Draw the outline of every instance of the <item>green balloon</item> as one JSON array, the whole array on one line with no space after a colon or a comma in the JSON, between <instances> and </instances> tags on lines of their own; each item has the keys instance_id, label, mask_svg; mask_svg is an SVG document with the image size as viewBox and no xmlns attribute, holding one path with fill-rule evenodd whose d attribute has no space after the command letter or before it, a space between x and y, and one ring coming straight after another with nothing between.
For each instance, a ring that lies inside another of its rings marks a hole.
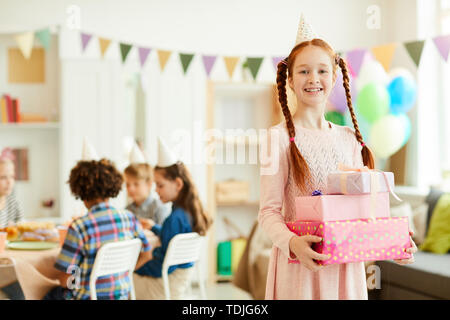
<instances>
[{"instance_id":1,"label":"green balloon","mask_svg":"<svg viewBox=\"0 0 450 320\"><path fill-rule=\"evenodd\" d=\"M325 114L325 118L326 120L338 125L345 125L345 120L344 115L336 111L330 111Z\"/></svg>"},{"instance_id":2,"label":"green balloon","mask_svg":"<svg viewBox=\"0 0 450 320\"><path fill-rule=\"evenodd\" d=\"M373 123L383 116L389 113L390 98L389 94L385 86L380 84L374 83L370 83L365 85L359 93L357 99L357 105L359 112L369 123Z\"/></svg>"}]
</instances>

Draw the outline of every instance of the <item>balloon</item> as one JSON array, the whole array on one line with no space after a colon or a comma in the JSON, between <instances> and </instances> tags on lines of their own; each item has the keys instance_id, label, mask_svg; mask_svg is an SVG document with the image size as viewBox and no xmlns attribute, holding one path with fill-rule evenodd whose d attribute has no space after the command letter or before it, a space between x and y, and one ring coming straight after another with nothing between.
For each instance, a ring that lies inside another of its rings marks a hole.
<instances>
[{"instance_id":1,"label":"balloon","mask_svg":"<svg viewBox=\"0 0 450 320\"><path fill-rule=\"evenodd\" d=\"M345 89L343 85L343 78L342 74L338 69L337 76L335 85L329 97L329 101L333 104L336 110L344 114L348 108L347 105L347 101L346 96ZM355 80L350 76L350 91L353 101L356 97L357 93Z\"/></svg>"},{"instance_id":2,"label":"balloon","mask_svg":"<svg viewBox=\"0 0 450 320\"><path fill-rule=\"evenodd\" d=\"M338 125L345 125L345 121L344 116L342 113L335 111L330 111L325 114L325 118L326 120Z\"/></svg>"},{"instance_id":3,"label":"balloon","mask_svg":"<svg viewBox=\"0 0 450 320\"><path fill-rule=\"evenodd\" d=\"M379 62L375 60L371 60L367 59L363 64L360 70L357 80L357 88L360 92L368 83L376 83L385 86L389 83L389 78L383 67Z\"/></svg>"},{"instance_id":4,"label":"balloon","mask_svg":"<svg viewBox=\"0 0 450 320\"><path fill-rule=\"evenodd\" d=\"M373 123L381 117L389 112L390 98L389 94L384 85L374 83L370 83L365 86L362 89L359 93L357 99L357 105L360 113L369 123Z\"/></svg>"},{"instance_id":5,"label":"balloon","mask_svg":"<svg viewBox=\"0 0 450 320\"><path fill-rule=\"evenodd\" d=\"M414 105L416 98L416 86L414 81L405 77L400 76L393 79L390 83L387 88L389 93L391 102L390 105L390 109L392 113L397 114L407 112Z\"/></svg>"},{"instance_id":6,"label":"balloon","mask_svg":"<svg viewBox=\"0 0 450 320\"><path fill-rule=\"evenodd\" d=\"M370 142L369 144L371 149L377 157L385 159L389 157L400 149L404 140L404 125L402 120L396 115L389 114L382 117L372 125L370 132Z\"/></svg>"},{"instance_id":7,"label":"balloon","mask_svg":"<svg viewBox=\"0 0 450 320\"><path fill-rule=\"evenodd\" d=\"M353 105L354 112L357 120L359 130L362 136L364 141L368 141L369 137L370 129L370 125L359 113L357 106ZM344 114L345 124L345 125L354 128L350 112L348 111Z\"/></svg>"},{"instance_id":8,"label":"balloon","mask_svg":"<svg viewBox=\"0 0 450 320\"><path fill-rule=\"evenodd\" d=\"M402 146L406 144L410 137L411 133L411 122L409 118L406 114L402 113L400 114L394 115L396 116L402 121L403 125L404 135L404 139L402 143Z\"/></svg>"}]
</instances>

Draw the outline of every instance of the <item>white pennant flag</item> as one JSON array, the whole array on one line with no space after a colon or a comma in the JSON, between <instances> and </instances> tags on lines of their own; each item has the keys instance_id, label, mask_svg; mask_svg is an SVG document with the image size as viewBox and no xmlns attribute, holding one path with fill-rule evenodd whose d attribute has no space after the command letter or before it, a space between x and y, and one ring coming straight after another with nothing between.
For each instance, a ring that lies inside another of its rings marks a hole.
<instances>
[{"instance_id":1,"label":"white pennant flag","mask_svg":"<svg viewBox=\"0 0 450 320\"><path fill-rule=\"evenodd\" d=\"M34 32L24 32L26 33L22 33L15 36L15 40L17 43L23 55L26 59L29 59L31 55L33 47L34 39Z\"/></svg>"}]
</instances>

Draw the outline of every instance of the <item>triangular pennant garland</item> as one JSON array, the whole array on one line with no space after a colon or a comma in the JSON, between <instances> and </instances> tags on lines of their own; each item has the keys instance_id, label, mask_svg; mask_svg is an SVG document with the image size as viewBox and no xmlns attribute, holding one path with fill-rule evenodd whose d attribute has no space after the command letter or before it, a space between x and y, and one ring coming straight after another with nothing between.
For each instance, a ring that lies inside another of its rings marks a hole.
<instances>
[{"instance_id":1,"label":"triangular pennant garland","mask_svg":"<svg viewBox=\"0 0 450 320\"><path fill-rule=\"evenodd\" d=\"M34 32L26 32L15 36L15 39L23 55L26 59L29 59L31 55L33 46L34 38Z\"/></svg>"},{"instance_id":2,"label":"triangular pennant garland","mask_svg":"<svg viewBox=\"0 0 450 320\"><path fill-rule=\"evenodd\" d=\"M447 36L440 36L433 38L433 40L442 58L446 61L448 60L450 48L450 35L445 35Z\"/></svg>"},{"instance_id":3,"label":"triangular pennant garland","mask_svg":"<svg viewBox=\"0 0 450 320\"><path fill-rule=\"evenodd\" d=\"M279 70L278 69L278 63L283 59L285 58L283 57L273 57L272 60L275 71Z\"/></svg>"},{"instance_id":4,"label":"triangular pennant garland","mask_svg":"<svg viewBox=\"0 0 450 320\"><path fill-rule=\"evenodd\" d=\"M51 39L51 35L50 30L51 29L47 28L36 32L35 35L35 36L46 50L48 50L50 46Z\"/></svg>"},{"instance_id":5,"label":"triangular pennant garland","mask_svg":"<svg viewBox=\"0 0 450 320\"><path fill-rule=\"evenodd\" d=\"M366 49L356 49L351 51L347 52L346 56L346 60L349 66L353 72L354 74L352 75L356 76L358 75L363 61L367 51Z\"/></svg>"},{"instance_id":6,"label":"triangular pennant garland","mask_svg":"<svg viewBox=\"0 0 450 320\"><path fill-rule=\"evenodd\" d=\"M132 47L132 45L123 43L120 43L120 48L122 60L123 63L125 63L127 57Z\"/></svg>"},{"instance_id":7,"label":"triangular pennant garland","mask_svg":"<svg viewBox=\"0 0 450 320\"><path fill-rule=\"evenodd\" d=\"M81 33L82 52L84 52L92 37L92 35L84 33Z\"/></svg>"},{"instance_id":8,"label":"triangular pennant garland","mask_svg":"<svg viewBox=\"0 0 450 320\"><path fill-rule=\"evenodd\" d=\"M110 39L107 39L99 37L98 39L101 53L101 55L103 58L105 54L110 45L111 41Z\"/></svg>"},{"instance_id":9,"label":"triangular pennant garland","mask_svg":"<svg viewBox=\"0 0 450 320\"><path fill-rule=\"evenodd\" d=\"M171 51L161 50L157 50L159 60L161 71L164 71L164 69L170 56L172 52Z\"/></svg>"},{"instance_id":10,"label":"triangular pennant garland","mask_svg":"<svg viewBox=\"0 0 450 320\"><path fill-rule=\"evenodd\" d=\"M138 48L140 63L141 67L143 67L144 66L149 54L151 50L150 48L140 47Z\"/></svg>"},{"instance_id":11,"label":"triangular pennant garland","mask_svg":"<svg viewBox=\"0 0 450 320\"><path fill-rule=\"evenodd\" d=\"M181 62L183 69L185 75L188 69L191 62L194 56L194 54L183 54L181 53L179 54Z\"/></svg>"},{"instance_id":12,"label":"triangular pennant garland","mask_svg":"<svg viewBox=\"0 0 450 320\"><path fill-rule=\"evenodd\" d=\"M212 69L215 63L217 57L215 56L202 55L204 56L202 58L206 73L209 78Z\"/></svg>"},{"instance_id":13,"label":"triangular pennant garland","mask_svg":"<svg viewBox=\"0 0 450 320\"><path fill-rule=\"evenodd\" d=\"M425 41L421 41L408 42L404 44L404 45L410 56L418 68L420 61Z\"/></svg>"},{"instance_id":14,"label":"triangular pennant garland","mask_svg":"<svg viewBox=\"0 0 450 320\"><path fill-rule=\"evenodd\" d=\"M264 58L262 57L260 58L247 58L247 60L248 66L250 70L254 80L256 80L257 75L262 63Z\"/></svg>"},{"instance_id":15,"label":"triangular pennant garland","mask_svg":"<svg viewBox=\"0 0 450 320\"><path fill-rule=\"evenodd\" d=\"M387 73L389 70L397 44L395 43L390 43L392 44L388 44L372 48L372 52L376 60L380 62L384 68Z\"/></svg>"},{"instance_id":16,"label":"triangular pennant garland","mask_svg":"<svg viewBox=\"0 0 450 320\"><path fill-rule=\"evenodd\" d=\"M229 74L230 79L232 78L234 71L239 60L239 57L224 57L224 59L228 74Z\"/></svg>"}]
</instances>

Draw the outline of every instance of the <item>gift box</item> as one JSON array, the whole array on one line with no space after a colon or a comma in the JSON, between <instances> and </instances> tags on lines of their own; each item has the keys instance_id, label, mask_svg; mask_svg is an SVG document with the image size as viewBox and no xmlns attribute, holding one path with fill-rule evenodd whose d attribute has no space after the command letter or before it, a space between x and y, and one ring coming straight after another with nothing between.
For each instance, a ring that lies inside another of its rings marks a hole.
<instances>
[{"instance_id":1,"label":"gift box","mask_svg":"<svg viewBox=\"0 0 450 320\"><path fill-rule=\"evenodd\" d=\"M329 174L327 178L327 184L325 192L327 194L365 194L369 193L373 190L375 192L388 192L394 189L394 176L392 172L368 171L337 171Z\"/></svg>"},{"instance_id":2,"label":"gift box","mask_svg":"<svg viewBox=\"0 0 450 320\"><path fill-rule=\"evenodd\" d=\"M384 217L372 219L359 219L335 221L297 221L287 223L288 228L298 236L311 235L321 236L323 240L319 243L314 243L311 248L319 253L329 255L329 259L322 261L315 261L320 265L340 264L344 263L366 261L373 261L397 259L408 259L412 255L404 250L411 247L407 217ZM289 263L300 263L298 260L289 258Z\"/></svg>"},{"instance_id":3,"label":"gift box","mask_svg":"<svg viewBox=\"0 0 450 320\"><path fill-rule=\"evenodd\" d=\"M309 221L331 221L357 219L363 219L375 217L390 217L389 192L379 192L381 193L350 195L326 195L295 197L296 215L296 220Z\"/></svg>"}]
</instances>

